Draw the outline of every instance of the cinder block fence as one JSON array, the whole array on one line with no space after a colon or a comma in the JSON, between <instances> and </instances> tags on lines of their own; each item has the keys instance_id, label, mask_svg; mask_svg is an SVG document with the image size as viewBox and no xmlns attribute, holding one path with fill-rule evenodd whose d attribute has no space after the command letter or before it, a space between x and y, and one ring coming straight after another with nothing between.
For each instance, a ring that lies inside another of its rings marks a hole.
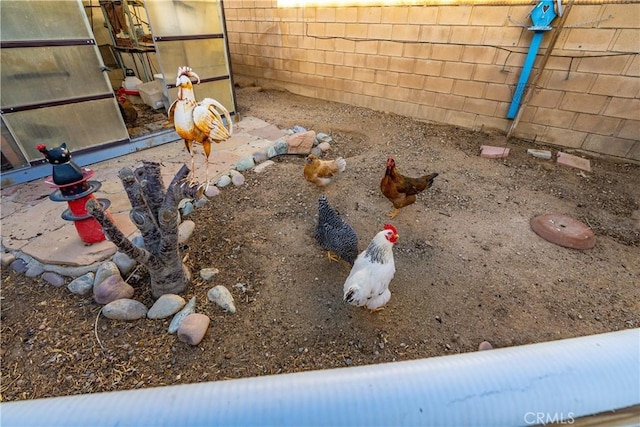
<instances>
[{"instance_id":1,"label":"cinder block fence","mask_svg":"<svg viewBox=\"0 0 640 427\"><path fill-rule=\"evenodd\" d=\"M506 117L533 35L529 14L537 2L526 0L499 1L473 0L415 2L411 5L386 6L374 1L365 6L340 2L276 0L226 0L224 6L233 73L236 80L285 89L297 94L344 103L477 130L495 129L506 133L514 121ZM555 30L545 33L532 75L541 73L511 135L556 146L640 161L640 1L575 0L543 70L537 68Z\"/></svg>"}]
</instances>

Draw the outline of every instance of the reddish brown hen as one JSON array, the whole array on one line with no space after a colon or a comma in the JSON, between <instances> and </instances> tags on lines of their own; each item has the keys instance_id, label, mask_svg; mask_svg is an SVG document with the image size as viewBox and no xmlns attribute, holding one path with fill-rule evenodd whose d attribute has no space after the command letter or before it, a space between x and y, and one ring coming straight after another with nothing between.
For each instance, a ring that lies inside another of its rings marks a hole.
<instances>
[{"instance_id":1,"label":"reddish brown hen","mask_svg":"<svg viewBox=\"0 0 640 427\"><path fill-rule=\"evenodd\" d=\"M126 125L133 128L136 124L136 122L139 114L127 96L124 88L120 88L117 92L117 100L120 111Z\"/></svg>"},{"instance_id":2,"label":"reddish brown hen","mask_svg":"<svg viewBox=\"0 0 640 427\"><path fill-rule=\"evenodd\" d=\"M407 177L401 174L397 171L394 159L389 157L387 161L387 166L385 176L381 179L380 187L383 194L393 203L394 211L387 215L393 219L398 213L400 208L410 205L416 201L416 195L428 188L432 186L434 179L440 174L436 173L427 174L418 178Z\"/></svg>"}]
</instances>

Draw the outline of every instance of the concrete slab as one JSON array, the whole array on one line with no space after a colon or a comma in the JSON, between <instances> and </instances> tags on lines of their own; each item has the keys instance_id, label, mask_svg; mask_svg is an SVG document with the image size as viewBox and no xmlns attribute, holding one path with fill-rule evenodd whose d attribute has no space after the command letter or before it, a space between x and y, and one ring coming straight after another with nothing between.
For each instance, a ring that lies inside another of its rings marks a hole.
<instances>
[{"instance_id":1,"label":"concrete slab","mask_svg":"<svg viewBox=\"0 0 640 427\"><path fill-rule=\"evenodd\" d=\"M24 204L17 203L7 200L2 200L0 207L0 218L8 217L12 215L18 211L24 208Z\"/></svg>"},{"instance_id":2,"label":"concrete slab","mask_svg":"<svg viewBox=\"0 0 640 427\"><path fill-rule=\"evenodd\" d=\"M257 138L247 133L243 133L235 135L231 138L219 144L212 145L212 151L213 153L222 151L233 150L238 147L242 146Z\"/></svg>"},{"instance_id":3,"label":"concrete slab","mask_svg":"<svg viewBox=\"0 0 640 427\"><path fill-rule=\"evenodd\" d=\"M285 131L281 129L274 125L269 125L261 128L258 128L249 132L251 135L270 140L274 141L277 140L285 135Z\"/></svg>"},{"instance_id":4,"label":"concrete slab","mask_svg":"<svg viewBox=\"0 0 640 427\"><path fill-rule=\"evenodd\" d=\"M127 238L131 240L133 236L140 232L139 231L138 228L131 222L128 209L126 212L116 213L111 213L112 218L118 228Z\"/></svg>"},{"instance_id":5,"label":"concrete slab","mask_svg":"<svg viewBox=\"0 0 640 427\"><path fill-rule=\"evenodd\" d=\"M38 201L48 197L53 191L50 185L41 180L40 180L2 189L2 201L9 200L17 203L28 204L33 204L38 202Z\"/></svg>"},{"instance_id":6,"label":"concrete slab","mask_svg":"<svg viewBox=\"0 0 640 427\"><path fill-rule=\"evenodd\" d=\"M234 135L245 132L249 133L258 129L265 128L271 125L261 119L254 117L244 117L240 122L234 125Z\"/></svg>"},{"instance_id":7,"label":"concrete slab","mask_svg":"<svg viewBox=\"0 0 640 427\"><path fill-rule=\"evenodd\" d=\"M37 260L43 263L70 266L84 266L108 259L116 253L116 247L111 241L105 241L87 246L81 240L73 224L69 223L67 225L31 240L29 243L22 247L22 251L28 254Z\"/></svg>"},{"instance_id":8,"label":"concrete slab","mask_svg":"<svg viewBox=\"0 0 640 427\"><path fill-rule=\"evenodd\" d=\"M42 180L32 182L4 188L0 192L2 201L0 205L1 215L0 231L3 245L9 249L22 252L44 263L76 267L90 266L110 258L118 250L113 243L106 241L86 246L80 238L72 222L63 220L60 216L67 207L65 202L52 202L48 196L55 190ZM101 189L94 194L97 198L108 198L111 202L109 212L121 232L130 239L140 232L129 219L130 203L118 176L119 171L125 167L134 169L146 159L161 163L161 174L167 187L178 170L186 163L190 167L191 158L182 140L179 140L87 166L95 172L94 179L102 183ZM234 126L234 136L222 143L213 145L214 150L209 159L208 175L211 181L233 169L240 158L272 145L273 141L262 136L274 136L284 132L257 118L247 117ZM194 159L196 180L205 183L205 158L201 146L196 146Z\"/></svg>"},{"instance_id":9,"label":"concrete slab","mask_svg":"<svg viewBox=\"0 0 640 427\"><path fill-rule=\"evenodd\" d=\"M64 226L68 222L61 218L61 213L69 207L65 202L53 202L47 199L29 207L24 207L8 217L2 219L2 226L1 233L4 245L9 248L16 249L15 245L22 246L24 241L49 233Z\"/></svg>"},{"instance_id":10,"label":"concrete slab","mask_svg":"<svg viewBox=\"0 0 640 427\"><path fill-rule=\"evenodd\" d=\"M268 147L274 143L272 141L260 138L258 138L250 141L242 146L240 146L234 150L234 154L236 154L240 158L251 155L257 151L264 150Z\"/></svg>"},{"instance_id":11,"label":"concrete slab","mask_svg":"<svg viewBox=\"0 0 640 427\"><path fill-rule=\"evenodd\" d=\"M127 212L131 209L131 205L127 196L126 195L115 194L117 195L112 194L110 195L106 194L95 193L96 198L106 198L110 200L111 204L108 210L112 215L118 213Z\"/></svg>"}]
</instances>

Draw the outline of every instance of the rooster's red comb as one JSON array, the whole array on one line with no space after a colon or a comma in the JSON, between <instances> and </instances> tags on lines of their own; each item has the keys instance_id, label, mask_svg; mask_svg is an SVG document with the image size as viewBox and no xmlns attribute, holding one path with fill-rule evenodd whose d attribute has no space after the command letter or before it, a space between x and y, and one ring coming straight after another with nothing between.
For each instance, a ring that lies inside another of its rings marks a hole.
<instances>
[{"instance_id":1,"label":"rooster's red comb","mask_svg":"<svg viewBox=\"0 0 640 427\"><path fill-rule=\"evenodd\" d=\"M393 225L389 224L385 224L383 228L385 230L390 230L395 234L397 234L397 230L396 229Z\"/></svg>"},{"instance_id":2,"label":"rooster's red comb","mask_svg":"<svg viewBox=\"0 0 640 427\"><path fill-rule=\"evenodd\" d=\"M46 150L46 145L42 144L38 144L36 147L37 150L43 152L41 151Z\"/></svg>"}]
</instances>

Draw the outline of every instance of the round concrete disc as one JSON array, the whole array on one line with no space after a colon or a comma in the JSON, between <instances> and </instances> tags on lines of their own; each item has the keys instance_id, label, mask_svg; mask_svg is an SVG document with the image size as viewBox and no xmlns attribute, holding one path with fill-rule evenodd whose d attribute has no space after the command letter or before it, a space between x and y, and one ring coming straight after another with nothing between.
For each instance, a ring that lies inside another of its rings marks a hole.
<instances>
[{"instance_id":1,"label":"round concrete disc","mask_svg":"<svg viewBox=\"0 0 640 427\"><path fill-rule=\"evenodd\" d=\"M535 217L530 220L530 225L533 231L541 237L548 241L561 246L581 250L594 248L595 242L595 237L593 231L583 223L567 215L555 214L547 214Z\"/></svg>"}]
</instances>

